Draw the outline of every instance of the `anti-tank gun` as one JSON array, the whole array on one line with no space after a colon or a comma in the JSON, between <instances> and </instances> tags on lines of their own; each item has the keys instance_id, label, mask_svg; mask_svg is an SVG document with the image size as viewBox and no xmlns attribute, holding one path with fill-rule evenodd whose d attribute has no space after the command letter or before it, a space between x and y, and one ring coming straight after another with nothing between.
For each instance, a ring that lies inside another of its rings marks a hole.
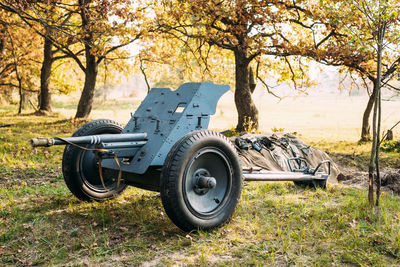
<instances>
[{"instance_id":1,"label":"anti-tank gun","mask_svg":"<svg viewBox=\"0 0 400 267\"><path fill-rule=\"evenodd\" d=\"M153 88L135 112L125 127L114 121L105 119L96 120L86 123L75 132L72 137L62 138L31 138L31 146L66 145L63 156L62 169L65 182L72 193L78 198L85 201L100 201L116 197L128 186L134 186L145 189L160 192L163 205L169 218L179 227L187 232L196 229L210 229L220 226L232 216L241 194L243 180L260 181L285 181L289 180L297 182L317 181L317 185L326 183L329 173L316 172L319 167L312 171L304 169L294 169L290 172L272 172L256 168L242 168L235 146L222 134L207 129L211 115L215 113L218 100L230 87L210 83L186 83L174 91L164 88Z\"/></svg>"}]
</instances>

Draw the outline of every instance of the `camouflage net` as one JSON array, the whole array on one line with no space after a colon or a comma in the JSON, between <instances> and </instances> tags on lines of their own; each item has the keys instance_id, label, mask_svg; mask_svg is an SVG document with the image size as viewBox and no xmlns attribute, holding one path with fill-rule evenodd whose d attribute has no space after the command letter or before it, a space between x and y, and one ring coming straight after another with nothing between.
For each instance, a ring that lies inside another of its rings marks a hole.
<instances>
[{"instance_id":1,"label":"camouflage net","mask_svg":"<svg viewBox=\"0 0 400 267\"><path fill-rule=\"evenodd\" d=\"M326 152L314 147L309 146L295 136L290 134L250 134L248 133L237 137L231 137L230 139L236 146L239 152L239 155L242 166L251 167L259 167L266 170L277 171L290 171L290 167L288 161L289 158L299 157L303 157L312 168L316 167L320 161L329 160L331 163L331 174L328 180L329 183L337 183L337 177L340 172L337 166ZM328 172L328 167L324 164L325 171ZM297 168L300 166L292 166Z\"/></svg>"}]
</instances>

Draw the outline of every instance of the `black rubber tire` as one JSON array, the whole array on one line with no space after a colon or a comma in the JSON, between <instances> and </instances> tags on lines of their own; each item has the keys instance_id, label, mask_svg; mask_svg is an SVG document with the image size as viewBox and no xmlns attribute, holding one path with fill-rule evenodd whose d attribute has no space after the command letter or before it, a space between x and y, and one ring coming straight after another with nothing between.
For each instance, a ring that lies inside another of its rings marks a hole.
<instances>
[{"instance_id":1,"label":"black rubber tire","mask_svg":"<svg viewBox=\"0 0 400 267\"><path fill-rule=\"evenodd\" d=\"M71 145L66 145L63 155L62 164L62 169L65 182L70 191L79 199L85 201L101 201L114 198L123 192L127 185L122 180L118 189L116 187L116 179L118 175L118 171L103 169L103 176L106 186L109 191L105 190L101 183L98 168L98 162L93 151L86 151ZM116 134L121 133L123 127L118 123L114 121L106 119L98 119L87 123L80 127L72 136L81 136L103 134ZM90 147L88 144L86 147Z\"/></svg>"},{"instance_id":2,"label":"black rubber tire","mask_svg":"<svg viewBox=\"0 0 400 267\"><path fill-rule=\"evenodd\" d=\"M310 181L295 181L294 184L299 187L304 188L319 188L326 189L327 180L314 180Z\"/></svg>"},{"instance_id":3,"label":"black rubber tire","mask_svg":"<svg viewBox=\"0 0 400 267\"><path fill-rule=\"evenodd\" d=\"M232 143L224 136L216 132L208 130L202 130L189 133L180 139L172 148L168 154L162 169L160 186L162 203L169 218L180 228L185 231L190 231L200 229L205 230L209 230L220 226L229 220L234 212L240 197L243 183L242 174L242 170L238 156ZM208 169L210 176L216 178L217 184L215 188L209 190L203 195L197 195L190 190L196 175L192 174L204 169Z\"/></svg>"}]
</instances>

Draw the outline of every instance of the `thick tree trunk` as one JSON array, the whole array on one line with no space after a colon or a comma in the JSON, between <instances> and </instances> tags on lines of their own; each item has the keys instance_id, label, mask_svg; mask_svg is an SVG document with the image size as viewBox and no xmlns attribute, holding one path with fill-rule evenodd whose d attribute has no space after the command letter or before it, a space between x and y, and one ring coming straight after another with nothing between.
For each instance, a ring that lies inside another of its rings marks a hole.
<instances>
[{"instance_id":1,"label":"thick tree trunk","mask_svg":"<svg viewBox=\"0 0 400 267\"><path fill-rule=\"evenodd\" d=\"M39 112L42 113L49 113L52 111L51 108L51 96L49 88L50 78L51 74L51 70L53 62L53 57L52 48L53 46L51 40L47 38L45 38L44 45L44 56L42 64L40 80L41 82L40 94L39 103Z\"/></svg>"},{"instance_id":2,"label":"thick tree trunk","mask_svg":"<svg viewBox=\"0 0 400 267\"><path fill-rule=\"evenodd\" d=\"M374 80L373 91L370 97L363 115L362 124L361 137L360 141L367 141L371 140L370 129L370 123L369 123L371 112L375 102L378 90L377 90L376 86L376 82Z\"/></svg>"},{"instance_id":3,"label":"thick tree trunk","mask_svg":"<svg viewBox=\"0 0 400 267\"><path fill-rule=\"evenodd\" d=\"M236 83L235 96L235 100L236 108L238 112L238 123L235 129L239 132L246 131L253 129L258 129L258 111L253 101L251 96L252 92L250 85L249 78L249 61L246 56L246 53L239 51L234 51L235 57L235 79Z\"/></svg>"},{"instance_id":4,"label":"thick tree trunk","mask_svg":"<svg viewBox=\"0 0 400 267\"><path fill-rule=\"evenodd\" d=\"M256 82L255 80L253 71L251 67L249 69L249 85L251 93L254 93L254 91L256 87Z\"/></svg>"},{"instance_id":5,"label":"thick tree trunk","mask_svg":"<svg viewBox=\"0 0 400 267\"><path fill-rule=\"evenodd\" d=\"M90 47L86 44L86 61L85 80L84 87L79 101L77 110L75 118L87 118L91 112L94 96L96 82L98 71L98 66L96 61L96 57L90 53Z\"/></svg>"},{"instance_id":6,"label":"thick tree trunk","mask_svg":"<svg viewBox=\"0 0 400 267\"><path fill-rule=\"evenodd\" d=\"M78 2L80 6L80 14L82 21L82 28L86 33L84 40L85 42L85 54L86 60L85 77L85 81L83 90L78 104L77 111L75 117L76 119L81 118L87 118L91 112L93 101L96 82L98 71L98 63L95 55L91 54L91 45L93 42L93 34L89 26L90 18L87 14L87 11L89 0L79 0Z\"/></svg>"}]
</instances>

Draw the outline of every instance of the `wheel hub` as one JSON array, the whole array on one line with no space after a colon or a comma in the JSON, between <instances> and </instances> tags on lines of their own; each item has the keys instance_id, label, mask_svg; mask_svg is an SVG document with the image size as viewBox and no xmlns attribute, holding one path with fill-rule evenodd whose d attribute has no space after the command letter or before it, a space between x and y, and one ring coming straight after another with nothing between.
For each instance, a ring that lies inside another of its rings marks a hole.
<instances>
[{"instance_id":1,"label":"wheel hub","mask_svg":"<svg viewBox=\"0 0 400 267\"><path fill-rule=\"evenodd\" d=\"M231 175L229 161L225 155L219 149L212 147L205 147L198 151L191 159L186 166L184 176L184 186L183 190L185 202L187 202L188 206L196 216L202 217L205 216L212 216L212 214L217 214L220 209L225 205L228 200L227 196L231 190Z\"/></svg>"},{"instance_id":2,"label":"wheel hub","mask_svg":"<svg viewBox=\"0 0 400 267\"><path fill-rule=\"evenodd\" d=\"M205 194L211 189L215 188L217 184L217 182L215 178L210 175L209 171L203 168L199 168L193 175L193 180L196 181L194 186L194 190L196 194L200 195L204 195Z\"/></svg>"}]
</instances>

